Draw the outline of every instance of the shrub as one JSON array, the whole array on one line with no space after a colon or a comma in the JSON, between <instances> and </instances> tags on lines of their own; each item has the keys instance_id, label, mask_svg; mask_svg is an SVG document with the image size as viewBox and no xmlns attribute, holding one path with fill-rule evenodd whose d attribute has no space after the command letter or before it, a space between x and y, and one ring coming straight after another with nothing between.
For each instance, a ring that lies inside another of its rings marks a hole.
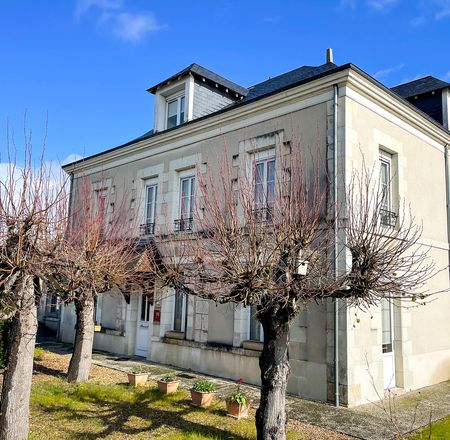
<instances>
[{"instance_id":1,"label":"shrub","mask_svg":"<svg viewBox=\"0 0 450 440\"><path fill-rule=\"evenodd\" d=\"M207 380L199 380L194 383L193 387L194 391L200 392L209 393L215 392L215 385L211 382Z\"/></svg>"},{"instance_id":2,"label":"shrub","mask_svg":"<svg viewBox=\"0 0 450 440\"><path fill-rule=\"evenodd\" d=\"M176 380L177 380L177 378L176 373L172 372L173 373L169 373L161 377L163 378L159 379L163 382L172 382Z\"/></svg>"},{"instance_id":3,"label":"shrub","mask_svg":"<svg viewBox=\"0 0 450 440\"><path fill-rule=\"evenodd\" d=\"M141 365L140 365L132 368L131 371L132 374L143 374L147 373L147 374L151 372L151 368L147 366Z\"/></svg>"},{"instance_id":4,"label":"shrub","mask_svg":"<svg viewBox=\"0 0 450 440\"><path fill-rule=\"evenodd\" d=\"M36 347L34 351L34 360L41 360L43 359L45 354L45 350L40 347Z\"/></svg>"}]
</instances>

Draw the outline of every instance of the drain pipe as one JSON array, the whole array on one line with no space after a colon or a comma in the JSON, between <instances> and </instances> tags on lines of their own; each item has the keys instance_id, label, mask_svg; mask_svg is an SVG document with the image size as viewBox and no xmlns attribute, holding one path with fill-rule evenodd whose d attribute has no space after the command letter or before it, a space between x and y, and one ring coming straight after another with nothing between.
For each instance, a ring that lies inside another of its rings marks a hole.
<instances>
[{"instance_id":1,"label":"drain pipe","mask_svg":"<svg viewBox=\"0 0 450 440\"><path fill-rule=\"evenodd\" d=\"M333 171L334 209L334 264L335 276L337 277L339 268L338 265L338 255L339 251L338 246L338 210L337 203L338 191L337 187L338 179L337 177L338 167L337 163L338 159L338 132L337 134L338 126L337 121L338 113L338 96L339 92L338 85L334 83L333 88L333 146L334 150L333 155ZM339 382L339 299L335 297L334 306L334 358L335 380L335 406L339 407L340 403Z\"/></svg>"},{"instance_id":2,"label":"drain pipe","mask_svg":"<svg viewBox=\"0 0 450 440\"><path fill-rule=\"evenodd\" d=\"M444 147L445 174L446 190L446 203L447 225L448 241L449 247L450 245L450 176L449 159L448 150L449 146L447 143ZM450 247L449 248L448 252L449 266L449 272L450 270Z\"/></svg>"},{"instance_id":3,"label":"drain pipe","mask_svg":"<svg viewBox=\"0 0 450 440\"><path fill-rule=\"evenodd\" d=\"M69 173L70 178L69 183L69 195L67 216L70 223L68 227L72 226L71 218L72 210L73 189L74 181L74 173L73 171ZM61 341L62 326L62 322L64 319L64 309L65 305L60 302L58 312L59 313L58 318L57 330L56 337L57 341Z\"/></svg>"}]
</instances>

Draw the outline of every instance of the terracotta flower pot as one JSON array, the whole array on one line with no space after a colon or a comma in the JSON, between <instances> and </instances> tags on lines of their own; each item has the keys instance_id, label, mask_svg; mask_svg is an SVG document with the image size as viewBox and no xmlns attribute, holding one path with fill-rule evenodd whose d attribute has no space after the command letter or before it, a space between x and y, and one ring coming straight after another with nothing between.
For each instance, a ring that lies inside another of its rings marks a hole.
<instances>
[{"instance_id":1,"label":"terracotta flower pot","mask_svg":"<svg viewBox=\"0 0 450 440\"><path fill-rule=\"evenodd\" d=\"M248 416L248 411L250 407L250 401L247 401L245 405L241 405L236 402L226 400L226 404L227 410L228 415L229 415L238 419L245 418Z\"/></svg>"},{"instance_id":2,"label":"terracotta flower pot","mask_svg":"<svg viewBox=\"0 0 450 440\"><path fill-rule=\"evenodd\" d=\"M178 380L167 382L159 380L157 381L158 385L158 388L161 393L168 394L175 393L177 390L180 383L180 380Z\"/></svg>"},{"instance_id":3,"label":"terracotta flower pot","mask_svg":"<svg viewBox=\"0 0 450 440\"><path fill-rule=\"evenodd\" d=\"M190 391L191 395L192 403L195 406L204 408L210 406L212 402L215 393L213 392L211 393L194 391L196 390L192 389Z\"/></svg>"},{"instance_id":4,"label":"terracotta flower pot","mask_svg":"<svg viewBox=\"0 0 450 440\"><path fill-rule=\"evenodd\" d=\"M135 387L141 386L145 386L147 382L148 378L148 373L142 373L136 374L132 373L128 373L128 378L130 385L131 385Z\"/></svg>"}]
</instances>

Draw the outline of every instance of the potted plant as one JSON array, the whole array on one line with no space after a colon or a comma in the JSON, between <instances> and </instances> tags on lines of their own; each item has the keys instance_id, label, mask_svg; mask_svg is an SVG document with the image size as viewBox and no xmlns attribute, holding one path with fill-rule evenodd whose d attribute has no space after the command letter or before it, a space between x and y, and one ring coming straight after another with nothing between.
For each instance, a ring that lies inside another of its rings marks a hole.
<instances>
[{"instance_id":1,"label":"potted plant","mask_svg":"<svg viewBox=\"0 0 450 440\"><path fill-rule=\"evenodd\" d=\"M192 405L204 408L210 406L215 392L215 385L211 382L207 380L197 380L194 384L190 391L191 393Z\"/></svg>"},{"instance_id":2,"label":"potted plant","mask_svg":"<svg viewBox=\"0 0 450 440\"><path fill-rule=\"evenodd\" d=\"M241 378L237 380L237 384L236 391L227 398L226 401L227 413L231 416L239 419L247 417L251 401L241 390L241 384L244 380Z\"/></svg>"},{"instance_id":3,"label":"potted plant","mask_svg":"<svg viewBox=\"0 0 450 440\"><path fill-rule=\"evenodd\" d=\"M160 392L167 394L175 393L177 390L181 380L177 380L176 375L175 373L170 373L165 375L161 378L161 379L157 381L158 385L158 388Z\"/></svg>"},{"instance_id":4,"label":"potted plant","mask_svg":"<svg viewBox=\"0 0 450 440\"><path fill-rule=\"evenodd\" d=\"M151 371L149 367L145 366L137 366L132 368L131 372L128 373L128 378L130 385L137 387L138 386L145 386L148 379L148 375L150 371Z\"/></svg>"}]
</instances>

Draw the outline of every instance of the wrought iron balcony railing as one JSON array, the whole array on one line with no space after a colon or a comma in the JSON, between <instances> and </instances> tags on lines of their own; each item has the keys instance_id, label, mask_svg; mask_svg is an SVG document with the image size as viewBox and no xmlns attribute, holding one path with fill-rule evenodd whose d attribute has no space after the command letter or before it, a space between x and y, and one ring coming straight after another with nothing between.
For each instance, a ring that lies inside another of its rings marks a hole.
<instances>
[{"instance_id":1,"label":"wrought iron balcony railing","mask_svg":"<svg viewBox=\"0 0 450 440\"><path fill-rule=\"evenodd\" d=\"M183 219L178 219L174 221L174 226L175 232L190 231L192 231L193 225L193 218L184 218L186 219L181 218Z\"/></svg>"},{"instance_id":2,"label":"wrought iron balcony railing","mask_svg":"<svg viewBox=\"0 0 450 440\"><path fill-rule=\"evenodd\" d=\"M380 212L380 220L382 225L394 228L396 225L398 219L398 215L394 212L383 209L381 209Z\"/></svg>"},{"instance_id":3,"label":"wrought iron balcony railing","mask_svg":"<svg viewBox=\"0 0 450 440\"><path fill-rule=\"evenodd\" d=\"M155 223L145 223L140 225L140 236L149 235L153 235L155 230Z\"/></svg>"}]
</instances>

